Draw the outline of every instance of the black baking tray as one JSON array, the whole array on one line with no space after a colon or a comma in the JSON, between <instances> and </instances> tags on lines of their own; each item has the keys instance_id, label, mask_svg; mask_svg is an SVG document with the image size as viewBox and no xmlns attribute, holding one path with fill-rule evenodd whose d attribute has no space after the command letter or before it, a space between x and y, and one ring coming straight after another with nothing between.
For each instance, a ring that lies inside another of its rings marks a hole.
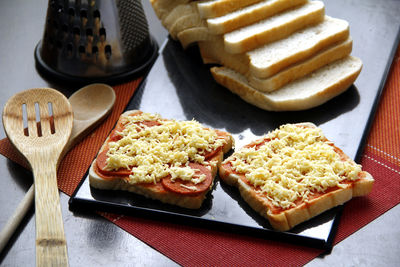
<instances>
[{"instance_id":1,"label":"black baking tray","mask_svg":"<svg viewBox=\"0 0 400 267\"><path fill-rule=\"evenodd\" d=\"M354 85L341 95L318 107L306 111L288 112L268 112L248 104L226 89L215 83L209 71L209 66L203 65L196 47L183 50L179 43L168 39L161 48L160 55L156 62L128 105L127 110L136 109L159 114L166 118L183 120L194 119L210 127L232 132L238 147L286 123L310 121L322 128L328 139L332 140L352 158L359 162L370 126L378 103L399 41L400 9L399 2L393 1L343 1L325 1L326 13L333 17L345 19L349 22L354 45L352 55L360 57L364 64L363 70ZM70 199L69 203L71 211L94 210L148 217L158 220L170 220L178 224L182 223L248 235L252 235L326 249L331 248L343 206L336 207L286 232L274 231L266 220L255 212L242 200L237 189L226 185L217 176L214 187L200 209L195 211L164 204L127 192L98 190L90 187L86 174Z\"/></svg>"}]
</instances>

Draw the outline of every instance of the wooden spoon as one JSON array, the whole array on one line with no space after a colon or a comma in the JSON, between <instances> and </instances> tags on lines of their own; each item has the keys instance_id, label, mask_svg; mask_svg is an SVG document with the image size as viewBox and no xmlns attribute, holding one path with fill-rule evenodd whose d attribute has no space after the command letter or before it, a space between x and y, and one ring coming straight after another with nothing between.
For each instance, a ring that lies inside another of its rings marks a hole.
<instances>
[{"instance_id":1,"label":"wooden spoon","mask_svg":"<svg viewBox=\"0 0 400 267\"><path fill-rule=\"evenodd\" d=\"M72 147L78 143L101 122L104 120L111 111L115 102L116 97L113 89L109 86L105 84L92 84L82 88L70 96L69 100L74 112L74 120L72 132L69 140L63 152L63 154L67 153ZM24 217L33 201L34 193L34 186L32 185L12 216L8 221L0 234L0 253Z\"/></svg>"},{"instance_id":2,"label":"wooden spoon","mask_svg":"<svg viewBox=\"0 0 400 267\"><path fill-rule=\"evenodd\" d=\"M36 239L36 266L68 266L67 248L63 224L56 177L56 170L60 156L71 134L73 123L73 115L72 108L66 97L58 91L48 88L37 88L24 91L13 96L6 104L3 111L3 123L6 134L11 142L25 157L32 168L35 185ZM28 133L24 129L24 117L27 121Z\"/></svg>"},{"instance_id":3,"label":"wooden spoon","mask_svg":"<svg viewBox=\"0 0 400 267\"><path fill-rule=\"evenodd\" d=\"M69 101L72 106L74 114L74 122L71 136L63 153L65 153L78 143L102 121L111 111L114 105L116 98L113 88L105 84L98 84L92 84L82 88L70 96Z\"/></svg>"}]
</instances>

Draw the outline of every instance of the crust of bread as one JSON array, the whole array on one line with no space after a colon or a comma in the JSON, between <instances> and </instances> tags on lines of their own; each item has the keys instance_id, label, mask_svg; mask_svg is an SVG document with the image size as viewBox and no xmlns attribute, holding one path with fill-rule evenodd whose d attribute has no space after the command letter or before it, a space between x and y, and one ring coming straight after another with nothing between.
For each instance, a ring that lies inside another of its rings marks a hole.
<instances>
[{"instance_id":1,"label":"crust of bread","mask_svg":"<svg viewBox=\"0 0 400 267\"><path fill-rule=\"evenodd\" d=\"M318 24L299 31L288 37L297 48L293 48L285 49L287 43L290 43L290 40L280 40L273 44L267 45L253 51L249 51L248 54L250 62L250 72L254 77L263 78L268 78L293 64L306 60L324 49L349 38L350 34L349 26L348 22L340 19L325 16L324 21ZM283 56L278 57L278 60L268 61L258 55L279 48L283 51ZM308 34L313 37L307 37ZM265 62L271 62L266 65ZM294 37L301 37L299 38L292 38Z\"/></svg>"},{"instance_id":2,"label":"crust of bread","mask_svg":"<svg viewBox=\"0 0 400 267\"><path fill-rule=\"evenodd\" d=\"M233 12L220 17L207 19L207 23L209 30L211 34L224 34L264 19L274 15L285 10L293 7L298 5L305 4L308 0L264 0Z\"/></svg>"},{"instance_id":3,"label":"crust of bread","mask_svg":"<svg viewBox=\"0 0 400 267\"><path fill-rule=\"evenodd\" d=\"M194 44L200 41L205 41L209 39L210 37L208 30L208 28L204 26L199 26L201 27L195 27L186 29L182 31L177 34L177 37L181 44L184 49L185 49Z\"/></svg>"},{"instance_id":4,"label":"crust of bread","mask_svg":"<svg viewBox=\"0 0 400 267\"><path fill-rule=\"evenodd\" d=\"M264 93L255 89L248 84L246 77L238 73L223 67L215 67L211 68L211 72L216 82L220 84L239 96L247 102L265 110L274 111L291 111L308 109L322 104L345 91L351 86L358 76L361 70L362 66L361 60L351 56L346 57L346 58L336 61L321 68L300 79L294 81L271 93ZM351 68L346 68L343 66L351 62ZM336 69L338 73L333 76L332 68Z\"/></svg>"},{"instance_id":5,"label":"crust of bread","mask_svg":"<svg viewBox=\"0 0 400 267\"><path fill-rule=\"evenodd\" d=\"M248 74L250 61L247 55L243 53L241 54L230 54L226 52L224 48L223 39L219 36L210 35L208 39L204 41L198 42L198 45L201 57L204 64L216 64L225 66L234 70L244 75Z\"/></svg>"},{"instance_id":6,"label":"crust of bread","mask_svg":"<svg viewBox=\"0 0 400 267\"><path fill-rule=\"evenodd\" d=\"M239 9L257 2L262 1L260 0L220 0L214 1L216 0L212 0L208 1L200 2L198 4L199 15L200 13L201 18L210 18L219 17L232 12Z\"/></svg>"},{"instance_id":7,"label":"crust of bread","mask_svg":"<svg viewBox=\"0 0 400 267\"><path fill-rule=\"evenodd\" d=\"M372 189L374 182L373 177L367 172L363 171L364 177L345 187L324 194L316 198L312 199L297 206L283 211L279 213L272 213L268 207L272 205L267 198L263 197L253 189L254 188L243 181L240 176L230 172L221 165L219 168L219 175L221 180L230 185L238 188L242 197L249 205L253 209L262 216L266 218L274 229L281 231L286 231L301 223L306 221L332 208L345 203L354 197L367 195ZM305 124L307 125L315 127L315 125L311 123Z\"/></svg>"},{"instance_id":8,"label":"crust of bread","mask_svg":"<svg viewBox=\"0 0 400 267\"><path fill-rule=\"evenodd\" d=\"M324 4L319 1L311 1L306 4L294 9L292 9L258 22L231 32L224 35L224 44L226 52L234 54L247 52L261 46L284 38L299 30L304 28L307 26L319 23L324 20L325 13Z\"/></svg>"},{"instance_id":9,"label":"crust of bread","mask_svg":"<svg viewBox=\"0 0 400 267\"><path fill-rule=\"evenodd\" d=\"M156 188L152 187L145 187L145 186L129 184L120 179L109 180L105 180L100 177L94 172L93 167L94 161L90 168L89 172L89 176L90 186L98 189L109 190L117 190L128 191L151 199L160 201L167 204L170 204L190 209L196 209L200 208L207 194L211 189L213 187L213 183L211 184L209 189L206 191L194 196L190 196L182 195L169 191L165 190L161 192ZM223 153L219 152L212 160L216 163L212 165L212 176L215 177L218 167L223 158Z\"/></svg>"},{"instance_id":10,"label":"crust of bread","mask_svg":"<svg viewBox=\"0 0 400 267\"><path fill-rule=\"evenodd\" d=\"M186 4L181 4L174 7L168 15L166 15L162 21L163 26L164 26L169 32L171 28L176 22L179 19L183 16L190 15L196 12L196 7L194 4L188 3L184 3Z\"/></svg>"},{"instance_id":11,"label":"crust of bread","mask_svg":"<svg viewBox=\"0 0 400 267\"><path fill-rule=\"evenodd\" d=\"M94 160L89 170L89 184L94 188L106 190L119 190L132 192L150 199L158 200L164 203L170 204L190 209L196 209L200 208L208 192L212 189L213 183L210 186L208 190L197 195L189 196L175 193L175 192L164 190L160 192L156 187L149 187L138 184L130 184L120 179L114 179L106 180L97 175L94 169L95 160ZM227 142L221 151L217 153L214 157L210 159L211 165L212 166L211 170L213 181L217 173L219 167L223 159L223 155L231 149L234 141L232 136L229 133L226 137ZM124 112L122 115L134 114L140 111L136 110ZM99 152L103 150L105 145L107 144L108 138L107 138Z\"/></svg>"},{"instance_id":12,"label":"crust of bread","mask_svg":"<svg viewBox=\"0 0 400 267\"><path fill-rule=\"evenodd\" d=\"M177 40L177 34L187 29L192 28L203 26L206 26L205 21L200 18L197 12L196 12L189 14L180 16L171 27L170 26L169 32L171 36L174 40Z\"/></svg>"},{"instance_id":13,"label":"crust of bread","mask_svg":"<svg viewBox=\"0 0 400 267\"><path fill-rule=\"evenodd\" d=\"M223 37L212 35L207 41L199 42L199 47L201 55L205 64L219 64L234 70L246 76L262 79L266 79L271 77L295 64L305 61L327 49L344 41L349 38L349 26L346 21L325 16L324 21L316 25L297 32L288 37L266 45L254 50L238 54L230 54L225 51ZM275 50L275 54L270 52Z\"/></svg>"},{"instance_id":14,"label":"crust of bread","mask_svg":"<svg viewBox=\"0 0 400 267\"><path fill-rule=\"evenodd\" d=\"M189 0L150 0L150 2L157 17L162 21L163 21L166 16L177 6L181 4L185 4L191 1Z\"/></svg>"},{"instance_id":15,"label":"crust of bread","mask_svg":"<svg viewBox=\"0 0 400 267\"><path fill-rule=\"evenodd\" d=\"M274 91L291 82L297 79L301 78L310 73L326 65L335 61L343 58L351 54L352 48L352 40L350 37L344 41L329 47L320 52L314 56L304 61L299 62L281 71L273 76L266 79L262 79L255 77L252 75L247 75L249 83L252 87L262 92L270 92Z\"/></svg>"}]
</instances>

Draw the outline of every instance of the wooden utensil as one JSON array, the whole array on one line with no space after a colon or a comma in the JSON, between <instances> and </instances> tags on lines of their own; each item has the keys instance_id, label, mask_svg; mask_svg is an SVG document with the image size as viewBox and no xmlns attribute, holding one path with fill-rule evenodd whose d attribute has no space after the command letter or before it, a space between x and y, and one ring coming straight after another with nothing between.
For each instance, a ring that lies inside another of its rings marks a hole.
<instances>
[{"instance_id":1,"label":"wooden utensil","mask_svg":"<svg viewBox=\"0 0 400 267\"><path fill-rule=\"evenodd\" d=\"M69 140L62 153L65 154L78 143L90 132L102 122L109 114L111 112L115 102L116 97L113 88L105 84L92 84L80 89L70 96L69 101L72 107L74 114L74 118L72 132ZM0 233L0 253L5 246L10 238L22 221L29 209L33 201L34 195L34 185L32 185L18 206L14 213L7 222L5 226Z\"/></svg>"},{"instance_id":2,"label":"wooden utensil","mask_svg":"<svg viewBox=\"0 0 400 267\"><path fill-rule=\"evenodd\" d=\"M113 88L105 84L98 83L85 86L70 96L69 101L73 109L74 115L74 122L71 136L64 152L66 152L78 143L102 121L111 111L115 102L116 96Z\"/></svg>"},{"instance_id":3,"label":"wooden utensil","mask_svg":"<svg viewBox=\"0 0 400 267\"><path fill-rule=\"evenodd\" d=\"M63 224L56 177L56 170L60 156L71 134L73 123L73 115L72 108L66 97L58 91L48 88L37 88L24 91L13 96L6 104L3 111L3 124L7 135L10 141L27 159L33 171L35 187L36 249L36 266L68 266L67 248ZM28 131L23 130L25 117Z\"/></svg>"}]
</instances>

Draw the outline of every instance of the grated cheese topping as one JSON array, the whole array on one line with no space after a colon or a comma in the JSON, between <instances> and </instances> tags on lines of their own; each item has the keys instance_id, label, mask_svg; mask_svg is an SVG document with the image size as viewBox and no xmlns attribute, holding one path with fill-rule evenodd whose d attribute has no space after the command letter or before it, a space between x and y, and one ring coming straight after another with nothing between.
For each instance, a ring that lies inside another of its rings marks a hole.
<instances>
[{"instance_id":1,"label":"grated cheese topping","mask_svg":"<svg viewBox=\"0 0 400 267\"><path fill-rule=\"evenodd\" d=\"M122 118L123 130L117 133L122 139L109 143L109 149L107 153L106 169L109 171L117 170L121 168L130 169L131 171L128 182L132 184L139 183L156 183L162 178L170 175L172 182L179 178L185 181L191 181L195 184L202 182L207 177L203 174L199 175L195 175L195 169L188 166L189 162L195 162L206 166L210 164L205 160L204 153L213 151L221 146L226 142L223 138L219 137L215 131L204 127L196 121L186 121L164 120L157 114L142 113L134 116L126 116ZM147 126L145 122L156 122L160 125L151 126Z\"/></svg>"},{"instance_id":2,"label":"grated cheese topping","mask_svg":"<svg viewBox=\"0 0 400 267\"><path fill-rule=\"evenodd\" d=\"M261 194L270 200L274 206L285 209L297 206L294 202L298 200L307 201L313 192L323 193L328 189L334 187L343 188L345 185L341 182L345 180L352 181L359 179L358 175L361 170L361 166L350 160L345 160L334 150L333 143L327 141L320 128L301 127L291 124L287 124L282 126L278 129L269 133L263 138L257 141L257 145L243 148L224 161L224 163L230 162L233 170L244 175L253 186L257 188Z\"/></svg>"}]
</instances>

